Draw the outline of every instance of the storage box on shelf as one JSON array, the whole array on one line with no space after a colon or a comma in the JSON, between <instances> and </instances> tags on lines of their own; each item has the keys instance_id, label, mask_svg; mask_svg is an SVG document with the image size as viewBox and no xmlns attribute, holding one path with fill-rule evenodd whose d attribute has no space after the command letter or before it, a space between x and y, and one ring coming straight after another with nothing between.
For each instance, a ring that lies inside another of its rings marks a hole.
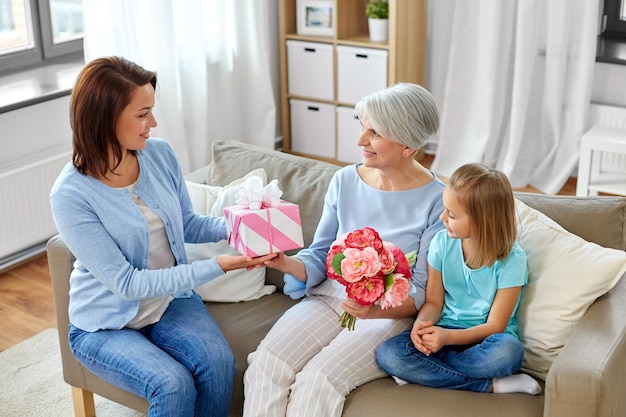
<instances>
[{"instance_id":1,"label":"storage box on shelf","mask_svg":"<svg viewBox=\"0 0 626 417\"><path fill-rule=\"evenodd\" d=\"M332 104L294 99L290 99L290 110L292 123L291 130L291 148L293 152L304 154L310 154L326 158L333 159L335 155L335 121L334 108Z\"/></svg>"},{"instance_id":2,"label":"storage box on shelf","mask_svg":"<svg viewBox=\"0 0 626 417\"><path fill-rule=\"evenodd\" d=\"M425 53L425 0L389 0L389 35L387 41L377 42L370 41L365 7L369 0L337 0L325 2L316 2L305 0L279 0L280 102L284 151L338 163L351 163L360 161L360 153L356 145L359 128L359 122L349 115L357 101L366 95L399 82L411 82L422 84ZM332 28L322 32L302 31L303 23L302 14L306 7L316 7L324 3L332 8L332 19L325 18L324 22L331 22Z\"/></svg>"},{"instance_id":3,"label":"storage box on shelf","mask_svg":"<svg viewBox=\"0 0 626 417\"><path fill-rule=\"evenodd\" d=\"M361 156L362 152L360 148L355 145L356 139L360 132L361 128L359 120L355 117L353 107L339 106L336 109L337 134L336 138L337 142L337 160L349 163L356 163L361 162L362 157Z\"/></svg>"},{"instance_id":4,"label":"storage box on shelf","mask_svg":"<svg viewBox=\"0 0 626 417\"><path fill-rule=\"evenodd\" d=\"M308 97L313 99L326 100L332 101L334 96L333 70L334 66L334 54L333 45L316 42L306 42L302 41L286 40L288 61L288 90L290 95Z\"/></svg>"},{"instance_id":5,"label":"storage box on shelf","mask_svg":"<svg viewBox=\"0 0 626 417\"><path fill-rule=\"evenodd\" d=\"M360 48L349 46L339 45L336 47L337 59L337 101L341 103L357 103L362 97L383 89L388 85L387 82L388 51L369 48Z\"/></svg>"}]
</instances>

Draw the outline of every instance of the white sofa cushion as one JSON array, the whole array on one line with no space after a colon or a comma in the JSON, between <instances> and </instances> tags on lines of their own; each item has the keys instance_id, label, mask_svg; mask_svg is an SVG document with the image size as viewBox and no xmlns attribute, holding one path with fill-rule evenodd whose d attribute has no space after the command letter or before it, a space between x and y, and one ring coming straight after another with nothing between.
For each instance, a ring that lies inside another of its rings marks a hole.
<instances>
[{"instance_id":1,"label":"white sofa cushion","mask_svg":"<svg viewBox=\"0 0 626 417\"><path fill-rule=\"evenodd\" d=\"M573 328L595 300L607 292L615 285L626 270L626 252L614 249L609 249L587 241L567 231L542 213L517 200L516 205L518 217L519 243L527 254L529 273L529 284L523 289L521 301L517 316L519 324L520 336L525 349L523 370L534 376L544 380L552 364L569 337Z\"/></svg>"},{"instance_id":2,"label":"white sofa cushion","mask_svg":"<svg viewBox=\"0 0 626 417\"><path fill-rule=\"evenodd\" d=\"M228 271L222 276L199 286L195 290L204 301L223 302L234 302L254 300L274 292L277 288L272 285L265 285L266 268L256 268L249 271L244 269ZM214 216L223 216L223 208L235 204L236 195L239 188L248 177L257 176L261 178L264 186L267 182L267 176L263 168L254 170L222 187L195 183L187 180L187 185L195 213ZM233 255L239 254L224 241L200 244L187 244L186 249L189 262L201 259L209 259L218 255L228 254Z\"/></svg>"}]
</instances>

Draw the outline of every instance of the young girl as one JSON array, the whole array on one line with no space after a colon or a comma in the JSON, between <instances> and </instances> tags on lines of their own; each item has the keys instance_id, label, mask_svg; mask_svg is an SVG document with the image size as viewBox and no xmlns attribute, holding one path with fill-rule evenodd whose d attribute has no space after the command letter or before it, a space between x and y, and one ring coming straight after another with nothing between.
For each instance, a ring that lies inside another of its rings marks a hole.
<instances>
[{"instance_id":1,"label":"young girl","mask_svg":"<svg viewBox=\"0 0 626 417\"><path fill-rule=\"evenodd\" d=\"M377 352L378 365L400 383L412 382L426 386L482 392L524 392L535 395L541 392L539 384L527 374L515 374L520 370L524 352L522 345L518 339L515 315L519 304L521 288L527 283L528 273L525 254L516 241L517 234L514 198L509 181L502 172L477 164L466 164L455 171L443 193L444 210L440 217L446 228L433 237L428 254L428 277L425 301L412 328L386 341Z\"/></svg>"}]
</instances>

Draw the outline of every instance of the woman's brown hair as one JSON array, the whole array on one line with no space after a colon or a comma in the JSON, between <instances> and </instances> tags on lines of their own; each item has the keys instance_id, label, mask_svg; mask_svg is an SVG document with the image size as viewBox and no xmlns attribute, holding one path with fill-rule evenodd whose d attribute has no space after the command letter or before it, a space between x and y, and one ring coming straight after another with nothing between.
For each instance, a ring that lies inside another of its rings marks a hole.
<instances>
[{"instance_id":1,"label":"woman's brown hair","mask_svg":"<svg viewBox=\"0 0 626 417\"><path fill-rule=\"evenodd\" d=\"M106 57L96 59L88 63L79 74L71 96L70 109L70 122L72 130L73 152L72 160L75 167L79 172L101 178L116 170L122 158L122 149L117 138L116 127L121 113L130 102L137 88L150 83L156 90L157 80L156 73L149 71L126 59L119 57ZM108 159L111 154L114 160Z\"/></svg>"},{"instance_id":2,"label":"woman's brown hair","mask_svg":"<svg viewBox=\"0 0 626 417\"><path fill-rule=\"evenodd\" d=\"M511 250L517 237L515 201L509 180L503 172L475 163L471 163L462 166L455 171L448 182L448 186L458 194L459 200L473 221L473 231L472 238L476 243L475 259L467 260L472 265L485 265L490 266L497 260L506 258Z\"/></svg>"}]
</instances>

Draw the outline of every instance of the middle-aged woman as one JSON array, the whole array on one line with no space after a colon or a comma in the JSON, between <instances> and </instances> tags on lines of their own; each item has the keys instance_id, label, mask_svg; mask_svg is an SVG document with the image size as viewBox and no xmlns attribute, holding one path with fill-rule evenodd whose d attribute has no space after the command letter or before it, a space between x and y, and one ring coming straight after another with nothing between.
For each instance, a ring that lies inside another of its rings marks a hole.
<instances>
[{"instance_id":1,"label":"middle-aged woman","mask_svg":"<svg viewBox=\"0 0 626 417\"><path fill-rule=\"evenodd\" d=\"M363 148L362 163L345 167L337 171L328 188L321 219L310 247L291 257L280 254L265 264L285 273L285 292L293 298L306 297L281 317L249 357L249 367L244 377L245 389L244 416L311 416L340 417L346 395L358 386L386 375L377 365L376 350L382 342L408 328L424 301L427 272L427 252L431 238L444 226L438 216L443 211L442 201L443 183L431 172L415 160L414 155L438 129L439 117L435 102L428 90L414 84L402 83L365 97L356 106L355 111L363 127L356 144ZM402 306L383 310L377 306L362 306L346 297L344 287L336 281L327 278L325 262L331 244L339 235L369 226L377 230L383 240L391 242L405 252L417 251L417 261L413 269L411 294ZM342 327L339 319L344 310L359 319L353 332Z\"/></svg>"},{"instance_id":2,"label":"middle-aged woman","mask_svg":"<svg viewBox=\"0 0 626 417\"><path fill-rule=\"evenodd\" d=\"M226 238L225 219L194 214L181 169L171 146L162 139L150 138L150 130L157 125L153 113L157 75L123 58L107 57L90 61L80 73L71 97L70 113L73 139L73 159L61 172L51 191L50 200L56 225L61 236L77 259L70 277L70 323L69 342L73 354L80 363L102 379L148 400L150 417L227 416L230 405L235 368L233 354L217 324L209 314L200 298L192 289L233 269L257 266L276 255L252 259L244 256L222 256L187 264L184 242L218 241Z\"/></svg>"}]
</instances>

